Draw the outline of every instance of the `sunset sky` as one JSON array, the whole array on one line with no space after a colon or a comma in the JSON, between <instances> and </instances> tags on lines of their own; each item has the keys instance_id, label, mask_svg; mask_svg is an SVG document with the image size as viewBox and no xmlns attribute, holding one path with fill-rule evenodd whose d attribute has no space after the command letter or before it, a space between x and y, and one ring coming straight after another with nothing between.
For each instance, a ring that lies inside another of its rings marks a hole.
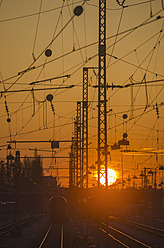
<instances>
[{"instance_id":1,"label":"sunset sky","mask_svg":"<svg viewBox=\"0 0 164 248\"><path fill-rule=\"evenodd\" d=\"M0 102L0 159L5 161L7 153L7 142L15 140L20 141L47 141L47 143L32 143L12 144L11 152L14 156L16 150L20 150L21 157L33 155L33 151L28 149L38 149L41 156L51 156L51 149L49 140L71 140L73 133L77 102L82 100L83 67L98 66L98 22L99 0L82 1L70 0L27 0L0 0L0 26L1 30L0 51L0 89L1 93ZM164 3L160 0L145 1L137 0L126 0L122 8L121 1L107 0L107 84L119 85L123 86L132 83L139 83L132 87L107 89L107 97L108 143L109 147L122 138L123 133L127 133L130 144L126 149L135 149L136 152L123 154L125 177L132 176L140 172L143 167L157 168L164 163L164 80L164 50ZM98 89L93 87L98 84L98 70L89 70L89 166L94 165L97 160L97 143ZM58 167L60 181L62 185L68 186L68 169L59 169L69 167L69 158L62 159L43 159L44 168L51 166ZM115 151L111 150L109 158L109 167L115 169L119 174L121 166L121 155L120 150ZM71 142L62 142L56 152L56 156L69 156ZM83 13L79 17L74 15L73 10L77 5L83 5ZM70 78L62 78L30 85L33 82L57 77L70 74ZM53 95L52 103L54 108L53 113L51 103L45 100L48 93ZM53 51L50 57L45 57L45 51L48 47ZM71 86L75 87L68 88L52 89L56 87ZM48 90L36 91L34 90L43 88L50 88ZM45 169L45 175L49 175L51 170ZM57 170L52 170L53 175L57 176ZM123 120L123 114L127 114L128 118ZM30 90L19 92L10 92L18 90ZM7 122L7 118L11 118L11 122ZM141 82L147 82L147 84L138 84ZM161 173L158 178L162 179ZM91 185L93 180L89 179Z\"/></svg>"}]
</instances>

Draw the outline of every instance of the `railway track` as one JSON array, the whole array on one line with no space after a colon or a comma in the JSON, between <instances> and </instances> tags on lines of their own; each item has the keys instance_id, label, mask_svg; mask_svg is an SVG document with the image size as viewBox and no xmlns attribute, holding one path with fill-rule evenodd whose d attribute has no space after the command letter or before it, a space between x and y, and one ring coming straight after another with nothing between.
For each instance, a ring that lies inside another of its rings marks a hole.
<instances>
[{"instance_id":1,"label":"railway track","mask_svg":"<svg viewBox=\"0 0 164 248\"><path fill-rule=\"evenodd\" d=\"M39 246L37 247L40 248L50 248L54 247L59 248L63 248L64 246L64 225L62 224L51 224L45 234Z\"/></svg>"},{"instance_id":2,"label":"railway track","mask_svg":"<svg viewBox=\"0 0 164 248\"><path fill-rule=\"evenodd\" d=\"M107 219L111 220L118 221L116 222L127 224L131 226L135 227L141 230L142 230L158 235L162 237L164 237L164 230L156 228L155 227L146 225L132 221L127 220L118 218L113 216L109 216L109 218Z\"/></svg>"},{"instance_id":3,"label":"railway track","mask_svg":"<svg viewBox=\"0 0 164 248\"><path fill-rule=\"evenodd\" d=\"M106 224L102 222L101 225L103 226L99 228L99 229L111 238L117 243L119 243L119 247L134 248L140 248L144 247L148 248L152 248L152 246L150 246L131 236L125 233L120 231L119 229L113 228L113 227Z\"/></svg>"},{"instance_id":4,"label":"railway track","mask_svg":"<svg viewBox=\"0 0 164 248\"><path fill-rule=\"evenodd\" d=\"M31 216L22 220L13 222L4 226L0 227L0 237L2 237L9 233L13 233L14 235L14 230L16 235L16 230L21 227L37 218L39 216L37 215L33 215L35 216Z\"/></svg>"},{"instance_id":5,"label":"railway track","mask_svg":"<svg viewBox=\"0 0 164 248\"><path fill-rule=\"evenodd\" d=\"M159 229L130 221L125 220L110 216L107 221L107 223L101 222L100 225L99 229L105 236L107 240L108 237L109 241L109 245L106 247L117 247L118 244L120 246L118 247L135 248L163 248L164 240L164 231Z\"/></svg>"}]
</instances>

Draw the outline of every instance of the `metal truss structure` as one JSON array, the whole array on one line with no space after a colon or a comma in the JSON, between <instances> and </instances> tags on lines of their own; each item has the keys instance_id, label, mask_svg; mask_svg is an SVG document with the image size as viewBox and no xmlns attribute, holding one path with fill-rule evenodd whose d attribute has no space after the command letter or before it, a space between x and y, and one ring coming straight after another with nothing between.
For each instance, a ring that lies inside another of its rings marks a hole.
<instances>
[{"instance_id":1,"label":"metal truss structure","mask_svg":"<svg viewBox=\"0 0 164 248\"><path fill-rule=\"evenodd\" d=\"M82 179L82 185L80 186L88 188L88 68L84 67L83 70L83 94L82 111Z\"/></svg>"},{"instance_id":2,"label":"metal truss structure","mask_svg":"<svg viewBox=\"0 0 164 248\"><path fill-rule=\"evenodd\" d=\"M107 165L107 127L106 106L106 101L107 103L106 96L106 0L99 0L99 53L99 70L98 91L98 186L100 186L100 178L103 177L105 178L105 185L107 188L108 184Z\"/></svg>"}]
</instances>

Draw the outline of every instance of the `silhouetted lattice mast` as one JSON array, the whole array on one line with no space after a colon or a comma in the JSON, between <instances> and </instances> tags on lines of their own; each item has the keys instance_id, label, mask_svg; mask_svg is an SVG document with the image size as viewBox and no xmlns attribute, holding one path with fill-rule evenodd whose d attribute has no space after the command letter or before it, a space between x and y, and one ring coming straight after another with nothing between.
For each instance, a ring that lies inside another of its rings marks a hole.
<instances>
[{"instance_id":1,"label":"silhouetted lattice mast","mask_svg":"<svg viewBox=\"0 0 164 248\"><path fill-rule=\"evenodd\" d=\"M107 164L107 128L106 107L106 0L99 0L99 52L99 71L98 92L98 186L100 186L100 179L101 177L105 177L105 182L106 188L108 185ZM105 168L104 172L100 169L104 169Z\"/></svg>"},{"instance_id":2,"label":"silhouetted lattice mast","mask_svg":"<svg viewBox=\"0 0 164 248\"><path fill-rule=\"evenodd\" d=\"M88 188L88 68L84 67L83 70L83 90L82 115L82 185L80 186Z\"/></svg>"}]
</instances>

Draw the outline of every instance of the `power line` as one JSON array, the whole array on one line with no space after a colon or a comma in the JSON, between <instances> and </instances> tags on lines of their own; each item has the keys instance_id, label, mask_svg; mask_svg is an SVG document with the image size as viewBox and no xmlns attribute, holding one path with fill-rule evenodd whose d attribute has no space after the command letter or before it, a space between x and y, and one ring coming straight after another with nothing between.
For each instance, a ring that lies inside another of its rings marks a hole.
<instances>
[{"instance_id":1,"label":"power line","mask_svg":"<svg viewBox=\"0 0 164 248\"><path fill-rule=\"evenodd\" d=\"M62 7L55 7L57 8L53 8L48 10L42 11L35 13L21 16L10 18L2 20L0 20L0 22L6 22L16 20L25 18L35 16L41 14L43 14L51 12L57 10L58 10ZM85 2L82 0L80 1L75 2L72 4L68 4L63 7L65 7L73 5L78 3ZM1 0L0 6L1 5L3 0Z\"/></svg>"},{"instance_id":2,"label":"power line","mask_svg":"<svg viewBox=\"0 0 164 248\"><path fill-rule=\"evenodd\" d=\"M7 92L5 91L1 91L0 93L1 95L5 93L11 93L26 92L31 92L32 90L35 91L44 91L48 90L52 89L50 90L55 89L59 89L57 90L62 89L70 89L74 87L76 85L71 85L69 86L52 87L44 88L33 89L29 89L15 90L8 90Z\"/></svg>"},{"instance_id":3,"label":"power line","mask_svg":"<svg viewBox=\"0 0 164 248\"><path fill-rule=\"evenodd\" d=\"M152 23L159 20L160 19L164 18L164 16L160 16L160 18L152 20L151 20L147 22L147 20L142 23L141 24L134 27L126 30L119 33L118 35L123 35L121 34L127 33L131 31L133 31L140 27L143 27L144 26ZM81 47L76 49L75 51L71 51L67 53L62 56L60 56L54 59L47 61L46 64L48 64L57 60L63 57L63 56L67 56L75 52L76 50L76 52L80 50L81 48L81 50L91 46L99 44L98 43L98 41L91 43L86 46ZM17 75L13 75L15 76L12 76L3 80L5 82L9 80L13 79L18 76ZM114 38L117 35L114 35L107 37L106 41L107 40ZM45 63L43 64L41 64L35 67L35 69L42 67ZM154 14L154 16L155 16L161 12L162 10L159 11ZM20 78L19 78L12 84L14 85ZM30 65L29 68L24 71L28 71L31 67ZM45 53L44 52L49 45L44 49L45 50L41 53ZM99 54L97 54L93 56L92 57L96 56L95 57ZM89 58L88 57L88 61L89 61L91 57ZM107 49L111 47L110 45ZM119 39L117 42L120 41Z\"/></svg>"}]
</instances>

